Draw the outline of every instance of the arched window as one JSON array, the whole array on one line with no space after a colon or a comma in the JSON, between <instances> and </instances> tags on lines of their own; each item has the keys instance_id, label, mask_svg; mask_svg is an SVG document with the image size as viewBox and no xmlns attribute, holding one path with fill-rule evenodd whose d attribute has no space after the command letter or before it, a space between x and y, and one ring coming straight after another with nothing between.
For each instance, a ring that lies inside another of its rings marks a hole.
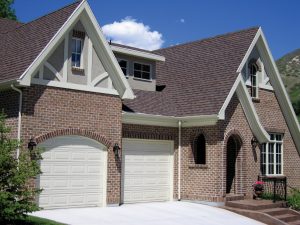
<instances>
[{"instance_id":1,"label":"arched window","mask_svg":"<svg viewBox=\"0 0 300 225\"><path fill-rule=\"evenodd\" d=\"M206 143L205 138L203 134L201 134L195 139L194 144L194 158L195 164L206 164Z\"/></svg>"},{"instance_id":2,"label":"arched window","mask_svg":"<svg viewBox=\"0 0 300 225\"><path fill-rule=\"evenodd\" d=\"M249 67L249 73L251 85L251 97L254 98L258 98L258 81L257 77L258 68L256 63L251 63Z\"/></svg>"}]
</instances>

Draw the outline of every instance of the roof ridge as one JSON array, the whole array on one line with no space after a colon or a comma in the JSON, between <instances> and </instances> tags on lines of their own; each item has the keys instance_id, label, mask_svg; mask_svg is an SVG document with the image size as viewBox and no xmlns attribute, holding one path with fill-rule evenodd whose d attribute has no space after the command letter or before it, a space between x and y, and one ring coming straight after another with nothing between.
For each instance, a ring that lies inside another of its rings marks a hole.
<instances>
[{"instance_id":1,"label":"roof ridge","mask_svg":"<svg viewBox=\"0 0 300 225\"><path fill-rule=\"evenodd\" d=\"M201 39L191 41L176 45L167 47L154 50L151 52L155 52L157 51L169 49L183 46L191 44L205 41L209 40L226 36L243 32L248 31L253 29L257 29L257 30L261 27L259 26L255 26L251 27L235 31L228 32L223 34L219 34L214 36Z\"/></svg>"},{"instance_id":2,"label":"roof ridge","mask_svg":"<svg viewBox=\"0 0 300 225\"><path fill-rule=\"evenodd\" d=\"M71 3L60 8L51 12L50 12L35 19L26 23L22 23L22 25L21 25L15 29L7 32L5 34L16 31L17 30L27 25L29 25L34 22L41 19L54 13L64 9L71 6L76 4L80 4L82 2L87 0L76 0L75 2Z\"/></svg>"}]
</instances>

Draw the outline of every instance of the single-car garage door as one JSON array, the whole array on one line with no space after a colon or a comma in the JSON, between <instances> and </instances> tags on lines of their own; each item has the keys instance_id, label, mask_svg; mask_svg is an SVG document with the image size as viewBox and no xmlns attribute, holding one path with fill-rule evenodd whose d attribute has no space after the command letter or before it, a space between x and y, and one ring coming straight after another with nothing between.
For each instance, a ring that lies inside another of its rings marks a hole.
<instances>
[{"instance_id":1,"label":"single-car garage door","mask_svg":"<svg viewBox=\"0 0 300 225\"><path fill-rule=\"evenodd\" d=\"M45 152L42 154L41 167L42 173L38 181L40 186L43 190L39 197L39 206L46 209L57 208L82 207L95 206L104 206L106 202L105 200L106 186L106 160L107 154L105 146L91 139L80 136L61 136L50 139L39 145L45 148Z\"/></svg>"},{"instance_id":2,"label":"single-car garage door","mask_svg":"<svg viewBox=\"0 0 300 225\"><path fill-rule=\"evenodd\" d=\"M122 158L123 156L122 165L122 199L123 203L149 202L156 201L168 201L173 199L173 141L150 140L134 139L123 139L122 144Z\"/></svg>"}]
</instances>

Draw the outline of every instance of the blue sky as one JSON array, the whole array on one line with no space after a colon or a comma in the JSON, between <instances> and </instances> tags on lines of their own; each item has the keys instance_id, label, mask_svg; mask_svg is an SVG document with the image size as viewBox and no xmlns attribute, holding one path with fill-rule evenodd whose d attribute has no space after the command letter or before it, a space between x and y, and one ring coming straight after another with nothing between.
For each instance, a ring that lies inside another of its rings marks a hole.
<instances>
[{"instance_id":1,"label":"blue sky","mask_svg":"<svg viewBox=\"0 0 300 225\"><path fill-rule=\"evenodd\" d=\"M255 26L262 26L263 30L265 34L274 57L276 59L293 50L300 48L300 1L296 0L283 1L277 0L253 0L249 1L237 0L211 0L207 1L193 0L153 0L149 1L133 0L116 0L112 1L96 0L88 0L89 3L101 26L107 25L105 30L107 35L113 35L109 38L121 43L128 43L139 42L136 47L142 47L146 45L153 46L153 48L170 46L229 32ZM23 22L27 22L75 1L71 0L15 0L14 6L18 19ZM115 29L126 28L128 24L134 31L131 37L126 36ZM135 33L138 29L143 31Z\"/></svg>"}]
</instances>

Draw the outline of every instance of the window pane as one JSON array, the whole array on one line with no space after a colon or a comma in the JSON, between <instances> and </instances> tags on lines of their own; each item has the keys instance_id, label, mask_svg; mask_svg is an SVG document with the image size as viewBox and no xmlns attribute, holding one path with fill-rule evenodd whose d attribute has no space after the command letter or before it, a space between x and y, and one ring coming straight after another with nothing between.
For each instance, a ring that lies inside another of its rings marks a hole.
<instances>
[{"instance_id":1,"label":"window pane","mask_svg":"<svg viewBox=\"0 0 300 225\"><path fill-rule=\"evenodd\" d=\"M270 134L270 138L271 140L275 140L275 135L274 134Z\"/></svg>"},{"instance_id":2,"label":"window pane","mask_svg":"<svg viewBox=\"0 0 300 225\"><path fill-rule=\"evenodd\" d=\"M266 144L263 144L261 152L261 174L264 175L266 174Z\"/></svg>"},{"instance_id":3,"label":"window pane","mask_svg":"<svg viewBox=\"0 0 300 225\"><path fill-rule=\"evenodd\" d=\"M282 139L282 135L276 135L276 140L281 141Z\"/></svg>"},{"instance_id":4,"label":"window pane","mask_svg":"<svg viewBox=\"0 0 300 225\"><path fill-rule=\"evenodd\" d=\"M81 47L82 41L78 39L76 41L76 51L77 53L81 53Z\"/></svg>"},{"instance_id":5,"label":"window pane","mask_svg":"<svg viewBox=\"0 0 300 225\"><path fill-rule=\"evenodd\" d=\"M127 61L123 60L120 60L119 63L120 67L126 68L127 66Z\"/></svg>"},{"instance_id":6,"label":"window pane","mask_svg":"<svg viewBox=\"0 0 300 225\"><path fill-rule=\"evenodd\" d=\"M142 78L145 79L150 79L150 73L147 72L143 72L142 74Z\"/></svg>"},{"instance_id":7,"label":"window pane","mask_svg":"<svg viewBox=\"0 0 300 225\"><path fill-rule=\"evenodd\" d=\"M274 143L269 143L269 152L268 157L269 163L268 170L269 174L274 174Z\"/></svg>"},{"instance_id":8,"label":"window pane","mask_svg":"<svg viewBox=\"0 0 300 225\"><path fill-rule=\"evenodd\" d=\"M141 67L142 65L138 63L134 63L134 70L141 70Z\"/></svg>"},{"instance_id":9,"label":"window pane","mask_svg":"<svg viewBox=\"0 0 300 225\"><path fill-rule=\"evenodd\" d=\"M72 65L74 68L75 64L75 55L76 54L72 53Z\"/></svg>"},{"instance_id":10,"label":"window pane","mask_svg":"<svg viewBox=\"0 0 300 225\"><path fill-rule=\"evenodd\" d=\"M76 54L76 62L75 63L76 67L80 67L81 63L80 65L80 57L81 55L80 54Z\"/></svg>"},{"instance_id":11,"label":"window pane","mask_svg":"<svg viewBox=\"0 0 300 225\"><path fill-rule=\"evenodd\" d=\"M123 72L124 75L127 75L127 71L126 68L121 68Z\"/></svg>"},{"instance_id":12,"label":"window pane","mask_svg":"<svg viewBox=\"0 0 300 225\"><path fill-rule=\"evenodd\" d=\"M146 72L150 72L150 66L148 65L142 65L142 70Z\"/></svg>"},{"instance_id":13,"label":"window pane","mask_svg":"<svg viewBox=\"0 0 300 225\"><path fill-rule=\"evenodd\" d=\"M72 39L72 52L75 52L76 50L76 40L74 39Z\"/></svg>"},{"instance_id":14,"label":"window pane","mask_svg":"<svg viewBox=\"0 0 300 225\"><path fill-rule=\"evenodd\" d=\"M134 71L134 77L139 78L141 78L141 71Z\"/></svg>"}]
</instances>

